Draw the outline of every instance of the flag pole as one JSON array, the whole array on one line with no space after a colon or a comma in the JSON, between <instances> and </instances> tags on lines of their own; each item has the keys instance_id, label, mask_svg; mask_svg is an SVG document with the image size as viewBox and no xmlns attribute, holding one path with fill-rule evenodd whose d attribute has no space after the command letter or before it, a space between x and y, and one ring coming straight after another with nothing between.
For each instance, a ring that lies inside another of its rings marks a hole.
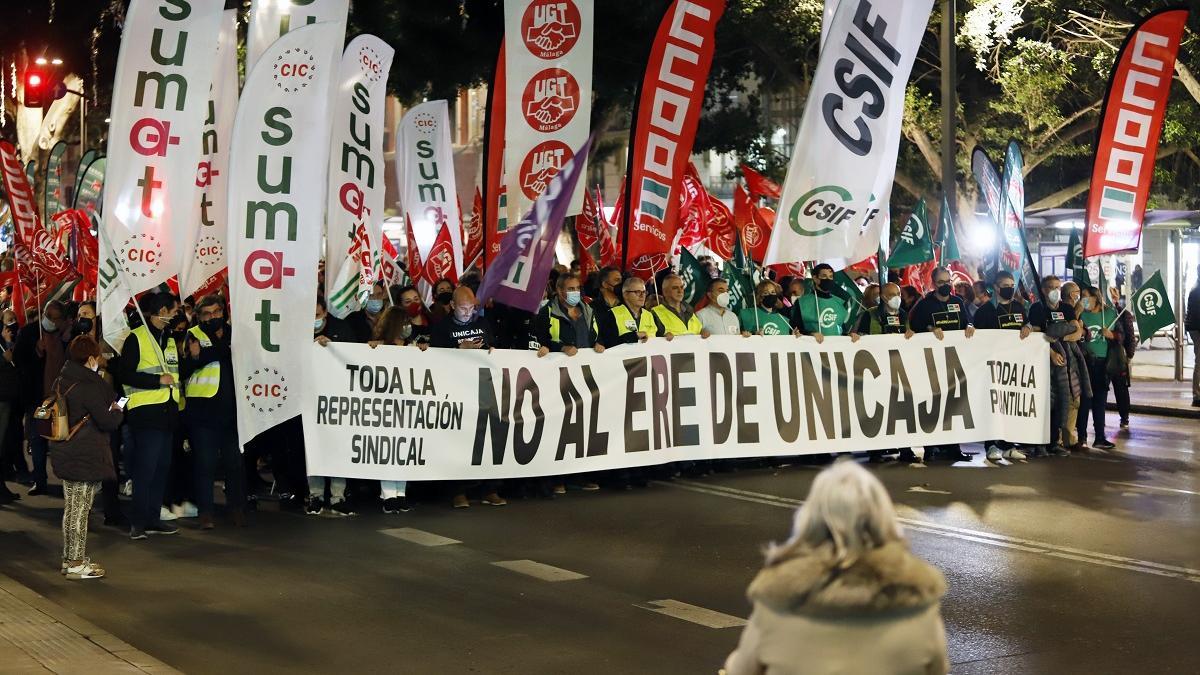
<instances>
[{"instance_id":1,"label":"flag pole","mask_svg":"<svg viewBox=\"0 0 1200 675\"><path fill-rule=\"evenodd\" d=\"M117 269L120 282L128 291L136 313L143 325L149 332L150 326L145 317L129 282L127 278L127 274L123 263L118 262L115 266ZM167 374L166 360L161 346L156 339L151 341L155 349L155 354L159 361L159 366L162 370L163 374ZM101 226L97 228L110 251L117 251L112 245L105 227ZM176 384L171 384L170 388L174 388ZM99 301L99 294L97 290L97 296Z\"/></svg>"}]
</instances>

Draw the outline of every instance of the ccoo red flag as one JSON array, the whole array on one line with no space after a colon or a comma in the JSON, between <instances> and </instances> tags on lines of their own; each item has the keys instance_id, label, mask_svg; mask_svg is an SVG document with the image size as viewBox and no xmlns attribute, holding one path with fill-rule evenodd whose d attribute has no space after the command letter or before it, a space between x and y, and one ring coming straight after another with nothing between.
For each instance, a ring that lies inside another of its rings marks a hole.
<instances>
[{"instance_id":1,"label":"ccoo red flag","mask_svg":"<svg viewBox=\"0 0 1200 675\"><path fill-rule=\"evenodd\" d=\"M767 197L775 199L781 199L781 186L745 164L741 164L741 169L746 182L746 187L751 197Z\"/></svg>"}]
</instances>

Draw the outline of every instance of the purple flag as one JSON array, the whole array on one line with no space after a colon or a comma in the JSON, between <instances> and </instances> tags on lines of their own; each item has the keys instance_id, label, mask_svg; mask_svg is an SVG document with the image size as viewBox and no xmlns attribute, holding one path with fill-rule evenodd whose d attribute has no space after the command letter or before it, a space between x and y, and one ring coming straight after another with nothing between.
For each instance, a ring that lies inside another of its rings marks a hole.
<instances>
[{"instance_id":1,"label":"purple flag","mask_svg":"<svg viewBox=\"0 0 1200 675\"><path fill-rule=\"evenodd\" d=\"M555 259L555 245L560 235L564 219L594 139L594 135L589 138L575 155L569 159L553 177L543 193L534 202L529 213L503 237L498 254L487 270L477 294L481 305L491 299L525 311L536 312L544 296L549 274Z\"/></svg>"}]
</instances>

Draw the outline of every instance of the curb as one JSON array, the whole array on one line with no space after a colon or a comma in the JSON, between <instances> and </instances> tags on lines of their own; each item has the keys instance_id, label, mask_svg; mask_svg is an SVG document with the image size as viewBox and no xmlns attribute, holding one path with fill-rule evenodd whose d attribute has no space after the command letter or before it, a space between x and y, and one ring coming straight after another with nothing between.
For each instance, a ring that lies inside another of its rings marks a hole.
<instances>
[{"instance_id":1,"label":"curb","mask_svg":"<svg viewBox=\"0 0 1200 675\"><path fill-rule=\"evenodd\" d=\"M1200 408L1187 408L1134 404L1130 404L1130 411L1137 414L1186 419L1196 419L1200 420ZM1111 402L1107 404L1106 409L1111 412L1117 411L1117 406Z\"/></svg>"}]
</instances>

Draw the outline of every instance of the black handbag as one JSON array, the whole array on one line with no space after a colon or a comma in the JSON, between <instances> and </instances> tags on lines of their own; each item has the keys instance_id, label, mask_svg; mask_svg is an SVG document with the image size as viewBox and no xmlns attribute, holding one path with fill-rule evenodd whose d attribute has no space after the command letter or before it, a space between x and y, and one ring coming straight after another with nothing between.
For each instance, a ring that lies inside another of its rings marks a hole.
<instances>
[{"instance_id":1,"label":"black handbag","mask_svg":"<svg viewBox=\"0 0 1200 675\"><path fill-rule=\"evenodd\" d=\"M1106 361L1106 371L1110 379L1117 379L1125 376L1129 368L1129 359L1123 347L1114 340L1109 340Z\"/></svg>"}]
</instances>

